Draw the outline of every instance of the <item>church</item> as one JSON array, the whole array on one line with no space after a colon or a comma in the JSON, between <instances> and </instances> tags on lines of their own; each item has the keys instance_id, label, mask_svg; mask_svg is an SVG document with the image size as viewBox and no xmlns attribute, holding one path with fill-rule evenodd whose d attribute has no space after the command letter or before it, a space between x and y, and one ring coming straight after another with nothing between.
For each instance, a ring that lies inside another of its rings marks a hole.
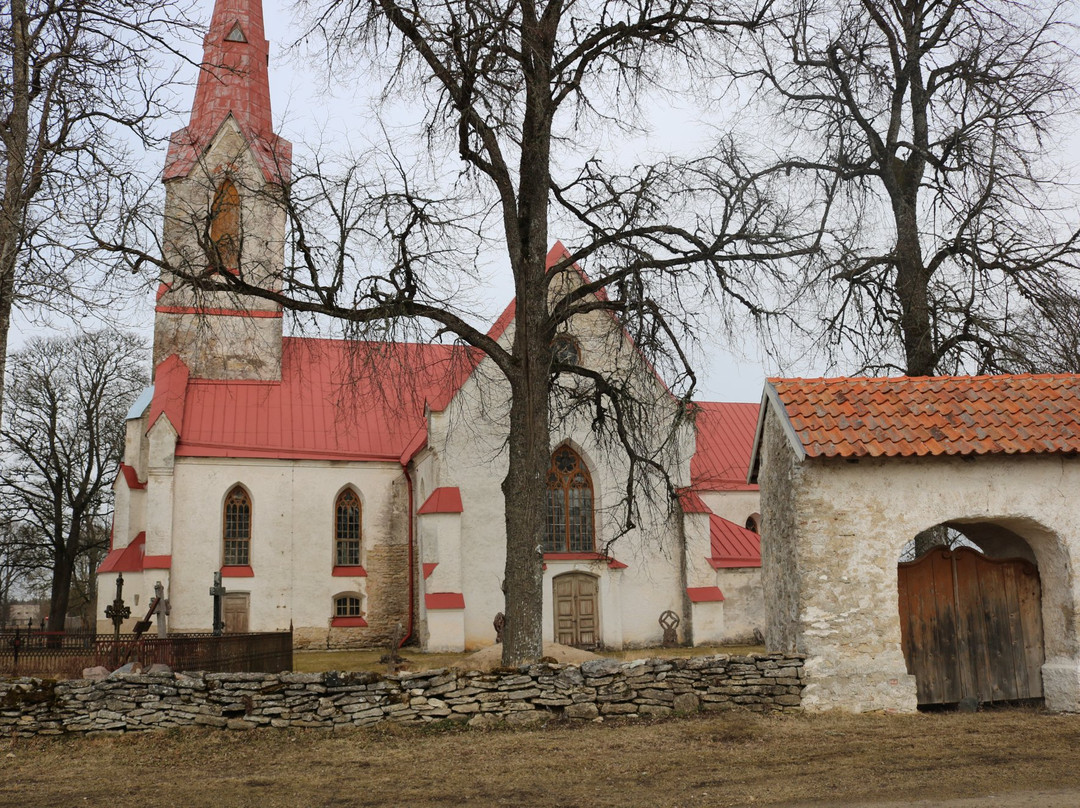
<instances>
[{"instance_id":1,"label":"church","mask_svg":"<svg viewBox=\"0 0 1080 808\"><path fill-rule=\"evenodd\" d=\"M405 640L431 651L467 651L495 643L494 619L503 609L505 432L502 388L487 358L458 345L335 340L283 335L283 312L275 303L210 289L195 290L165 275L156 297L152 384L127 412L125 458L115 482L115 512L110 551L98 571L99 618L122 572L133 621L141 617L158 581L164 585L173 631L210 630L214 575L222 578L226 632L291 630L298 648L372 647L385 644L400 627ZM546 532L542 539L544 578L544 639L590 649L658 645L663 637L662 614L677 616L679 642L696 645L751 640L764 624L757 486L746 481L759 408L756 404L698 403L667 474L681 486L679 501L616 539L609 514L625 486L617 461L596 444L587 423L571 419L553 429ZM292 146L273 132L261 0L216 0L200 73L188 126L172 135L165 167L164 257L171 266L198 264L211 248L227 268L239 262L269 288L279 288L284 265L285 213L270 194L250 192L288 181ZM625 333L600 311L580 319L560 347L586 368L646 362ZM487 331L497 341L511 338L515 311L513 301ZM667 394L662 380L645 367L658 401ZM560 243L548 254L549 267L567 255Z\"/></svg>"}]
</instances>

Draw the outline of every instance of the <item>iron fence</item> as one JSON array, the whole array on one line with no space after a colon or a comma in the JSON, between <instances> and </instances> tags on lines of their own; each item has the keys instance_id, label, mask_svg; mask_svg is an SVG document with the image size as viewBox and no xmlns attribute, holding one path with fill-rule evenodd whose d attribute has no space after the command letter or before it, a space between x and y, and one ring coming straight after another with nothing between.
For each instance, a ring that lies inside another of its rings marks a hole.
<instances>
[{"instance_id":1,"label":"iron fence","mask_svg":"<svg viewBox=\"0 0 1080 808\"><path fill-rule=\"evenodd\" d=\"M144 669L155 663L165 664L175 671L194 670L213 672L278 672L292 669L292 632L240 633L215 636L209 633L180 633L161 638L154 636L121 634L118 641L114 635L76 632L49 632L0 629L0 675L37 675L53 677L78 677L86 667L103 666L113 670L129 662L138 662Z\"/></svg>"}]
</instances>

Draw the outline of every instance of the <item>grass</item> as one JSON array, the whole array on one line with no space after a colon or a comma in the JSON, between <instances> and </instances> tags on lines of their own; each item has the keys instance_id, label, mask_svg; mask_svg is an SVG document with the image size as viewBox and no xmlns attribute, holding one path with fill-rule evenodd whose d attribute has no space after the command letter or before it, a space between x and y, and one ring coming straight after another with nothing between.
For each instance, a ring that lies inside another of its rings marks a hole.
<instances>
[{"instance_id":1,"label":"grass","mask_svg":"<svg viewBox=\"0 0 1080 808\"><path fill-rule=\"evenodd\" d=\"M385 672L387 666L377 660L386 652L384 648L367 650L319 651L295 651L293 665L295 670L303 672L319 672L328 670ZM688 647L631 649L600 652L604 656L627 660L652 657L677 657L700 656L721 653L743 655L755 652L764 652L764 646L727 646L705 647ZM423 653L406 647L401 653L408 662L405 670L422 670L448 667L466 668L468 654L436 653Z\"/></svg>"},{"instance_id":2,"label":"grass","mask_svg":"<svg viewBox=\"0 0 1080 808\"><path fill-rule=\"evenodd\" d=\"M1080 796L1080 717L1049 714L1035 709L1013 708L976 714L764 716L750 713L707 714L679 720L575 724L557 723L534 729L481 731L444 727L394 727L336 732L259 730L244 733L194 729L147 735L0 742L0 804L31 808L86 805L287 807L298 806L590 806L648 806L689 808L698 806L853 805L871 801L934 799L1054 789L1065 794L1063 805L1076 805Z\"/></svg>"}]
</instances>

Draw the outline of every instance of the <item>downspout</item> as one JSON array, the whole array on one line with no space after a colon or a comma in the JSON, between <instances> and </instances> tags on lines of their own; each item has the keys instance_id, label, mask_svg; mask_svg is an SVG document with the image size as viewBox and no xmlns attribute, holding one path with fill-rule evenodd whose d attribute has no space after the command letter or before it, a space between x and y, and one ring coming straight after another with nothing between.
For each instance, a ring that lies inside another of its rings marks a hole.
<instances>
[{"instance_id":1,"label":"downspout","mask_svg":"<svg viewBox=\"0 0 1080 808\"><path fill-rule=\"evenodd\" d=\"M407 482L408 500L408 569L409 593L408 627L400 643L399 648L404 646L407 641L412 637L414 629L415 597L415 577L416 571L414 561L414 492L413 481L408 468L408 460L403 465L403 471Z\"/></svg>"}]
</instances>

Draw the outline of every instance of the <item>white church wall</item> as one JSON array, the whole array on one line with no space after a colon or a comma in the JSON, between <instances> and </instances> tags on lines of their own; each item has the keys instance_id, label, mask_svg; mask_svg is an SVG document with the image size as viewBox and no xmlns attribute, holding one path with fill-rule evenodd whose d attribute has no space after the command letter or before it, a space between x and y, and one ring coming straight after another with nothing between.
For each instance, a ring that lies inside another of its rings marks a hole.
<instances>
[{"instance_id":1,"label":"white church wall","mask_svg":"<svg viewBox=\"0 0 1080 808\"><path fill-rule=\"evenodd\" d=\"M174 626L194 630L208 628L210 601L207 591L214 573L222 565L222 512L225 495L239 483L251 496L252 513L250 559L252 577L226 577L223 582L228 591L250 593L249 629L255 631L286 630L292 621L295 632L329 636L334 594L357 591L362 597L362 608L367 615L374 608L367 597L368 580L360 576L334 577L334 508L338 493L349 485L359 494L362 506L362 565L374 549L401 539L390 534L393 485L401 475L400 465L389 463L200 458L178 458L175 471L175 499L186 504L174 514L176 549L173 568L174 590L186 596L172 600Z\"/></svg>"},{"instance_id":2,"label":"white church wall","mask_svg":"<svg viewBox=\"0 0 1080 808\"><path fill-rule=\"evenodd\" d=\"M746 526L747 519L753 514L760 512L760 495L758 491L722 491L702 490L697 492L701 498L713 513L742 527Z\"/></svg>"},{"instance_id":3,"label":"white church wall","mask_svg":"<svg viewBox=\"0 0 1080 808\"><path fill-rule=\"evenodd\" d=\"M462 592L465 600L465 646L474 649L494 642L493 618L504 609L505 524L501 483L505 475L506 385L492 363L486 359L459 391L445 412L432 414L429 443L439 457L439 484L459 487L464 509L461 519ZM663 637L657 618L667 608L682 614L684 584L680 570L681 538L675 520L662 511L666 504L660 494L657 510L644 509L638 528L621 537L610 549L611 555L628 568L612 569L606 561L548 559L544 579L544 637L554 639L553 578L568 571L586 572L598 578L601 638L607 647L654 644ZM625 487L625 461L618 449L601 447L592 436L588 417L582 415L566 420L551 432L552 448L568 440L586 464L592 477L596 515L596 550L601 550L615 535L620 514L617 506ZM622 372L641 395L652 396L658 418L672 402L633 349L613 327L607 315L597 314L574 324L571 332L578 342L584 364L610 372ZM682 459L674 465L674 484L687 485L693 438L688 428L676 438L675 452ZM631 362L636 368L622 369Z\"/></svg>"}]
</instances>

